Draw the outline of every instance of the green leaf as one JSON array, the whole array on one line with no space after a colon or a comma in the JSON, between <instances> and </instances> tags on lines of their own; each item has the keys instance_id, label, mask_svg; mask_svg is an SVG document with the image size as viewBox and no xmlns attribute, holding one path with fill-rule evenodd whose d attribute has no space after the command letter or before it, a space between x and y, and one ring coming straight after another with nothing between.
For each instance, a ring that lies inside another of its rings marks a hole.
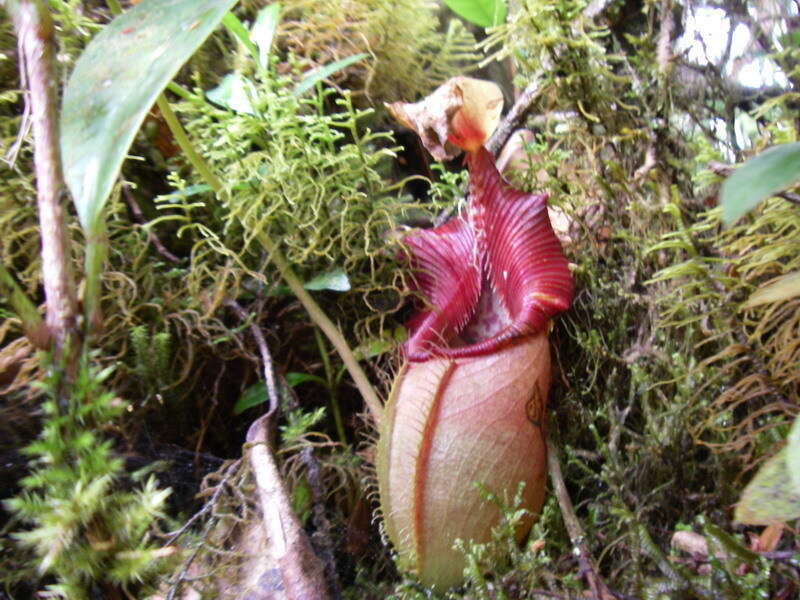
<instances>
[{"instance_id":1,"label":"green leaf","mask_svg":"<svg viewBox=\"0 0 800 600\"><path fill-rule=\"evenodd\" d=\"M795 494L800 494L800 417L797 417L791 429L787 440L786 455L786 463L794 488Z\"/></svg>"},{"instance_id":2,"label":"green leaf","mask_svg":"<svg viewBox=\"0 0 800 600\"><path fill-rule=\"evenodd\" d=\"M299 96L311 89L318 83L326 79L335 73L367 57L367 53L360 53L349 57L341 59L327 65L309 71L306 75L295 87L292 91L292 95Z\"/></svg>"},{"instance_id":3,"label":"green leaf","mask_svg":"<svg viewBox=\"0 0 800 600\"><path fill-rule=\"evenodd\" d=\"M728 177L722 185L719 199L723 209L723 219L726 224L731 224L763 200L795 184L800 178L800 143L778 145L765 151L749 160Z\"/></svg>"},{"instance_id":4,"label":"green leaf","mask_svg":"<svg viewBox=\"0 0 800 600\"><path fill-rule=\"evenodd\" d=\"M312 381L318 383L323 386L327 387L327 383L325 380L318 376L306 373L296 372L287 372L285 377L286 383L289 387L294 387L302 383Z\"/></svg>"},{"instance_id":5,"label":"green leaf","mask_svg":"<svg viewBox=\"0 0 800 600\"><path fill-rule=\"evenodd\" d=\"M787 450L784 449L765 463L745 489L735 511L735 520L744 524L767 525L787 522L800 516L800 492L795 487L787 460Z\"/></svg>"},{"instance_id":6,"label":"green leaf","mask_svg":"<svg viewBox=\"0 0 800 600\"><path fill-rule=\"evenodd\" d=\"M507 11L505 0L445 0L445 4L455 13L464 19L474 24L487 28L501 24L505 22Z\"/></svg>"},{"instance_id":7,"label":"green leaf","mask_svg":"<svg viewBox=\"0 0 800 600\"><path fill-rule=\"evenodd\" d=\"M259 381L246 389L242 394L235 404L233 410L234 414L238 415L242 413L246 410L267 402L267 393L266 386L264 382Z\"/></svg>"},{"instance_id":8,"label":"green leaf","mask_svg":"<svg viewBox=\"0 0 800 600\"><path fill-rule=\"evenodd\" d=\"M235 36L239 39L248 51L255 61L259 61L259 54L258 49L252 40L247 29L241 21L232 13L227 13L222 20L223 25Z\"/></svg>"},{"instance_id":9,"label":"green leaf","mask_svg":"<svg viewBox=\"0 0 800 600\"><path fill-rule=\"evenodd\" d=\"M351 290L351 285L345 272L340 267L328 272L317 276L305 283L303 287L308 290L314 291L323 290L328 290L342 292Z\"/></svg>"},{"instance_id":10,"label":"green leaf","mask_svg":"<svg viewBox=\"0 0 800 600\"><path fill-rule=\"evenodd\" d=\"M65 89L60 125L61 135L61 151L66 181L74 199L82 227L88 232L95 233L102 210L114 184L127 151L144 118L159 94L183 64L213 31L236 0L144 0L107 25L89 44L77 62Z\"/></svg>"},{"instance_id":11,"label":"green leaf","mask_svg":"<svg viewBox=\"0 0 800 600\"><path fill-rule=\"evenodd\" d=\"M250 38L258 48L258 61L261 68L268 69L269 65L269 58L274 37L279 23L281 7L280 3L273 3L260 10L251 29Z\"/></svg>"},{"instance_id":12,"label":"green leaf","mask_svg":"<svg viewBox=\"0 0 800 600\"><path fill-rule=\"evenodd\" d=\"M749 308L768 303L784 301L800 295L800 271L796 271L782 276L754 292L743 305L742 308Z\"/></svg>"},{"instance_id":13,"label":"green leaf","mask_svg":"<svg viewBox=\"0 0 800 600\"><path fill-rule=\"evenodd\" d=\"M254 84L248 79L236 73L228 73L222 80L218 86L206 92L206 97L212 102L225 108L241 113L252 115L256 113L251 100L255 98L257 93Z\"/></svg>"}]
</instances>

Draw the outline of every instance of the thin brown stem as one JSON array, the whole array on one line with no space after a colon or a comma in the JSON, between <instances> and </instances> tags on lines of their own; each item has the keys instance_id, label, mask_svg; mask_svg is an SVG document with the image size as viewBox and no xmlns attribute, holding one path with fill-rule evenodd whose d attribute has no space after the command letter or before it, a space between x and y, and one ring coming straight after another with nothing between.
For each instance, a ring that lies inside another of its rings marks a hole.
<instances>
[{"instance_id":1,"label":"thin brown stem","mask_svg":"<svg viewBox=\"0 0 800 600\"><path fill-rule=\"evenodd\" d=\"M147 224L147 220L134 196L131 192L128 185L123 183L122 188L122 193L137 223L143 226ZM147 229L148 242L152 244L156 251L168 261L174 264L179 264L182 260L167 249L155 233L151 230Z\"/></svg>"},{"instance_id":2,"label":"thin brown stem","mask_svg":"<svg viewBox=\"0 0 800 600\"><path fill-rule=\"evenodd\" d=\"M273 361L268 346L261 330L256 323L250 324L250 330L257 343L263 364L263 373L267 394L268 403L269 407L265 415L267 419L271 419L276 413L279 405L279 399L274 374ZM248 313L234 300L229 300L226 303L237 315L242 322L246 323L249 317Z\"/></svg>"},{"instance_id":3,"label":"thin brown stem","mask_svg":"<svg viewBox=\"0 0 800 600\"><path fill-rule=\"evenodd\" d=\"M27 99L31 112L34 143L34 160L42 251L42 275L46 301L46 324L53 341L56 358L60 356L70 337L76 333L76 296L74 280L70 264L69 245L63 208L64 186L59 147L57 117L57 81L54 60L54 27L46 4L38 0L19 0L8 3L17 35L20 54L20 68L29 87Z\"/></svg>"},{"instance_id":4,"label":"thin brown stem","mask_svg":"<svg viewBox=\"0 0 800 600\"><path fill-rule=\"evenodd\" d=\"M497 155L515 130L519 128L535 102L542 93L542 89L536 84L529 84L523 91L488 141L485 146L493 155Z\"/></svg>"},{"instance_id":5,"label":"thin brown stem","mask_svg":"<svg viewBox=\"0 0 800 600\"><path fill-rule=\"evenodd\" d=\"M573 505L565 484L561 470L557 451L550 437L547 435L547 459L549 475L561 510L562 517L573 546L573 553L578 560L580 571L585 578L594 598L601 600L613 600L613 596L603 581L597 573L594 562L587 545L584 531L575 513Z\"/></svg>"}]
</instances>

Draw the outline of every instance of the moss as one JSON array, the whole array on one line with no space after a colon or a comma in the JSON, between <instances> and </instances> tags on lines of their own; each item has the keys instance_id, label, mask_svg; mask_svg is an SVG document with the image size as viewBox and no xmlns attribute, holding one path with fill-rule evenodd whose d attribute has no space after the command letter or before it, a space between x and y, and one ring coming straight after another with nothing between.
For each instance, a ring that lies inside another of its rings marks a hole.
<instances>
[{"instance_id":1,"label":"moss","mask_svg":"<svg viewBox=\"0 0 800 600\"><path fill-rule=\"evenodd\" d=\"M352 90L356 97L365 96L372 105L385 101L414 100L475 63L474 39L459 20L451 20L444 27L440 24L438 3L427 0L350 0L343 2L336 0L291 0L284 2L287 17L280 29L280 43L310 67L326 64L364 51L371 56L364 66L349 68L339 79L339 83Z\"/></svg>"}]
</instances>

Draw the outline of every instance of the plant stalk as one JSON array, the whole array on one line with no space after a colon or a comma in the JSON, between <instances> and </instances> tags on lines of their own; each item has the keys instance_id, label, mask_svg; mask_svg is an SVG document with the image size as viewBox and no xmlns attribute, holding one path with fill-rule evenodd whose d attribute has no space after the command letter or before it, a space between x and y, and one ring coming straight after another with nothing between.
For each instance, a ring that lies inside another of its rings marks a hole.
<instances>
[{"instance_id":1,"label":"plant stalk","mask_svg":"<svg viewBox=\"0 0 800 600\"><path fill-rule=\"evenodd\" d=\"M323 331L339 354L375 421L376 425L380 424L383 411L383 407L379 398L338 327L332 322L304 287L272 239L263 232L259 232L257 238L262 245L270 254L270 258L281 274L286 283L306 310L313 322Z\"/></svg>"},{"instance_id":2,"label":"plant stalk","mask_svg":"<svg viewBox=\"0 0 800 600\"><path fill-rule=\"evenodd\" d=\"M184 129L171 107L163 91L157 98L156 103L167 125L179 146L191 164L214 191L215 193L219 194L223 192L223 185L200 154L195 149Z\"/></svg>"},{"instance_id":3,"label":"plant stalk","mask_svg":"<svg viewBox=\"0 0 800 600\"><path fill-rule=\"evenodd\" d=\"M337 380L321 334L319 328L315 328L314 333L316 342L318 347L325 371L330 403L339 440L343 445L347 445L347 441L337 395L336 391L337 385Z\"/></svg>"},{"instance_id":4,"label":"plant stalk","mask_svg":"<svg viewBox=\"0 0 800 600\"><path fill-rule=\"evenodd\" d=\"M68 344L68 338L76 334L76 316L77 304L74 278L70 263L69 243L62 201L65 190L59 148L57 114L57 86L59 79L56 75L54 58L55 34L48 7L40 0L11 0L6 4L13 20L19 43L22 82L27 82L34 143L34 160L42 253L42 276L46 302L46 325L54 346L55 364L59 364L62 353Z\"/></svg>"},{"instance_id":5,"label":"plant stalk","mask_svg":"<svg viewBox=\"0 0 800 600\"><path fill-rule=\"evenodd\" d=\"M84 264L85 275L84 292L84 311L86 322L86 333L99 332L102 327L101 301L102 293L102 275L105 259L107 255L107 240L105 234L105 224L102 219L98 219L86 241Z\"/></svg>"}]
</instances>

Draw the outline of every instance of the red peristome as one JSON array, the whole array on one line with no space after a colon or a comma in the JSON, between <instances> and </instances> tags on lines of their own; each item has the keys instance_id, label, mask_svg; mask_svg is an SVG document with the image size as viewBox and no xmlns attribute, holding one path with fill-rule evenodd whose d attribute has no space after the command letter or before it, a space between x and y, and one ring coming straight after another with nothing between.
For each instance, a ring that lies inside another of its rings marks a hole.
<instances>
[{"instance_id":1,"label":"red peristome","mask_svg":"<svg viewBox=\"0 0 800 600\"><path fill-rule=\"evenodd\" d=\"M573 294L573 280L559 242L552 229L546 207L547 194L527 194L511 187L502 179L489 152L482 147L468 154L467 161L470 172L470 198L466 218L459 217L438 228L413 234L407 238L417 276L418 287L430 305L408 323L411 336L406 344L407 359L421 362L437 356L454 358L480 356L496 351L516 339L543 331L551 318L569 307Z\"/></svg>"},{"instance_id":2,"label":"red peristome","mask_svg":"<svg viewBox=\"0 0 800 600\"><path fill-rule=\"evenodd\" d=\"M474 312L480 291L480 267L476 253L476 245L472 229L462 217L457 217L436 229L418 231L407 236L404 241L412 254L415 271L415 287L429 304L406 324L412 334L406 345L406 351L412 360L425 360L417 357L427 356L426 348L444 346L467 322Z\"/></svg>"}]
</instances>

